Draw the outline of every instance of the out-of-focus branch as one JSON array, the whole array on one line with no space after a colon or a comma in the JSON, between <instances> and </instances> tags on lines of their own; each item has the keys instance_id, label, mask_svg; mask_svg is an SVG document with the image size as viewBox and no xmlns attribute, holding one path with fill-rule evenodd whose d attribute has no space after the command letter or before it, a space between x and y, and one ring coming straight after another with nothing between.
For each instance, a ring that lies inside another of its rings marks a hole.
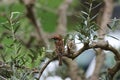
<instances>
[{"instance_id":1,"label":"out-of-focus branch","mask_svg":"<svg viewBox=\"0 0 120 80\"><path fill-rule=\"evenodd\" d=\"M36 6L36 7L44 11L46 11L52 13L56 15L58 14L58 10L56 9L51 8L47 6L40 4L42 5ZM67 16L72 16L79 15L81 13L78 11L73 11L75 12L71 11L69 12L68 10L67 12Z\"/></svg>"},{"instance_id":2,"label":"out-of-focus branch","mask_svg":"<svg viewBox=\"0 0 120 80\"><path fill-rule=\"evenodd\" d=\"M35 2L35 0L20 0L25 6L27 11L26 15L29 20L30 20L34 27L38 35L38 37L39 41L43 43L43 45L47 47L48 41L47 37L46 39L46 34L43 30L41 26L40 20L39 22L38 20L35 16L34 6Z\"/></svg>"},{"instance_id":3,"label":"out-of-focus branch","mask_svg":"<svg viewBox=\"0 0 120 80\"><path fill-rule=\"evenodd\" d=\"M76 62L73 60L69 58L65 57L63 57L63 60L66 65L67 65L69 72L68 73L71 79L74 80L83 80L83 78L82 78L84 75L83 76L81 72L80 74L80 71ZM80 75L81 75L81 76L80 77Z\"/></svg>"},{"instance_id":4,"label":"out-of-focus branch","mask_svg":"<svg viewBox=\"0 0 120 80\"><path fill-rule=\"evenodd\" d=\"M103 41L101 45L101 42L94 42L90 45L85 45L79 50L72 54L74 55L72 57L70 56L67 57L72 58L74 59L78 56L83 52L88 49L95 48L100 48L104 50L108 50L112 52L113 52L113 53L115 56L116 60L120 60L120 55L119 51L118 51L109 44L107 43L109 42Z\"/></svg>"},{"instance_id":5,"label":"out-of-focus branch","mask_svg":"<svg viewBox=\"0 0 120 80\"><path fill-rule=\"evenodd\" d=\"M72 58L70 55L70 58L75 59L77 57L83 52L88 49L89 49L89 44L88 43L84 43L84 46L80 49L78 51L74 52Z\"/></svg>"},{"instance_id":6,"label":"out-of-focus branch","mask_svg":"<svg viewBox=\"0 0 120 80\"><path fill-rule=\"evenodd\" d=\"M120 60L120 56L119 51L118 51L110 45L109 45L107 41L103 41L99 42L93 42L92 45L89 46L92 48L100 48L105 50L109 50L109 51L113 52L117 60Z\"/></svg>"},{"instance_id":7,"label":"out-of-focus branch","mask_svg":"<svg viewBox=\"0 0 120 80\"><path fill-rule=\"evenodd\" d=\"M100 39L104 39L104 37L108 29L107 25L109 22L112 14L113 8L113 0L104 0L104 4L105 4L103 8L101 9L101 13L104 13L102 15L98 16L98 21L101 16L101 18L99 22L96 23L99 23L100 27L100 30L97 32L99 33L98 36Z\"/></svg>"},{"instance_id":8,"label":"out-of-focus branch","mask_svg":"<svg viewBox=\"0 0 120 80\"><path fill-rule=\"evenodd\" d=\"M51 12L49 13L57 14L57 9L53 9L47 6L40 4L42 5L37 5L36 7L44 11Z\"/></svg>"},{"instance_id":9,"label":"out-of-focus branch","mask_svg":"<svg viewBox=\"0 0 120 80\"><path fill-rule=\"evenodd\" d=\"M65 34L67 30L67 11L69 7L73 0L64 0L64 2L59 6L58 11L58 25L56 31L56 33L61 34Z\"/></svg>"},{"instance_id":10,"label":"out-of-focus branch","mask_svg":"<svg viewBox=\"0 0 120 80\"><path fill-rule=\"evenodd\" d=\"M96 22L100 25L100 29L98 31L98 40L99 38L98 42L100 42L104 41L104 38L107 31L107 24L108 24L112 14L113 4L113 0L104 0L104 6L105 7L101 8L101 13L100 11L101 15L98 16L98 22ZM105 54L103 52L102 48L100 48L96 50L97 54L96 59L96 64L93 74L90 79L91 80L97 80L99 78L99 74L102 66L104 64Z\"/></svg>"},{"instance_id":11,"label":"out-of-focus branch","mask_svg":"<svg viewBox=\"0 0 120 80\"><path fill-rule=\"evenodd\" d=\"M95 68L93 74L90 79L91 80L98 80L99 78L99 74L102 66L103 66L105 58L105 54L104 54L102 49L101 48L97 48L99 49L96 49L97 56L96 57L96 63Z\"/></svg>"},{"instance_id":12,"label":"out-of-focus branch","mask_svg":"<svg viewBox=\"0 0 120 80\"><path fill-rule=\"evenodd\" d=\"M39 80L43 72L49 64L51 62L57 58L57 56L55 56L55 57L49 60L43 67L39 72L38 80Z\"/></svg>"},{"instance_id":13,"label":"out-of-focus branch","mask_svg":"<svg viewBox=\"0 0 120 80\"><path fill-rule=\"evenodd\" d=\"M109 69L108 68L108 73L110 76L110 80L113 80L115 75L120 69L120 60L115 62L117 63L116 64L113 68Z\"/></svg>"}]
</instances>

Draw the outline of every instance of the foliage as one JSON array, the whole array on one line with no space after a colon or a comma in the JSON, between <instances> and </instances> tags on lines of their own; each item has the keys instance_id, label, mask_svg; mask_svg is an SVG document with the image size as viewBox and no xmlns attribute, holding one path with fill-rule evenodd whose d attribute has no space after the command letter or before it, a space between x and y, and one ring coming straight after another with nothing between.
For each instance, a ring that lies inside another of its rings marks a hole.
<instances>
[{"instance_id":1,"label":"foliage","mask_svg":"<svg viewBox=\"0 0 120 80\"><path fill-rule=\"evenodd\" d=\"M48 53L54 52L50 49L46 49L45 47L41 47L37 42L37 38L35 41L35 37L32 34L33 31L34 33L34 29L30 23L25 17L26 17L25 12L25 7L19 3L16 3L11 5L5 6L4 5L0 6L0 10L2 14L2 16L0 19L0 33L1 31L0 38L0 63L2 63L3 65L0 64L0 70L1 68L0 75L9 80L32 80L34 79L33 74L34 76L34 72L42 68L39 65L47 58L52 58L55 56L54 53L52 55ZM98 16L98 13L94 15L92 14L93 10L101 4L101 3L97 5L93 5L93 2L96 0L91 0L87 3L86 3L88 7L85 8L85 11L81 11L79 17L80 17L79 22L80 20L79 25L77 25L75 29L77 32L78 39L83 43L85 42L88 43L93 40L97 39L97 32L96 32L99 28L99 26L95 23L94 19ZM42 24L44 30L48 32L52 32L55 30L58 16L57 16L55 12L56 12L58 7L62 1L63 0L38 0L37 3L36 5L35 3L36 14L37 18L41 20L41 24ZM73 19L71 19L75 17L71 16L73 17L68 17L68 26L71 26L68 28L72 29L74 29L70 27L75 25L76 25L76 19L74 22ZM66 44L69 37L73 40L76 37L72 35L74 34L68 34L65 38L65 42ZM77 2L76 0L69 10L74 12L74 7L76 7ZM116 26L116 21L113 20L113 24L108 25L108 26L111 30L113 27L111 26ZM55 9L54 10L52 13L51 9ZM68 76L67 74L63 76L65 77ZM65 74L65 70L64 72L61 74ZM115 38L116 37L111 36L111 37ZM52 46L54 45L50 45L50 47ZM106 75L105 73L104 77Z\"/></svg>"},{"instance_id":2,"label":"foliage","mask_svg":"<svg viewBox=\"0 0 120 80\"><path fill-rule=\"evenodd\" d=\"M0 25L4 31L1 36L0 38L1 40L2 46L3 44L3 49L1 50L0 57L1 60L0 61L2 61L7 65L11 65L7 67L11 68L9 73L9 69L4 71L5 73L7 70L9 74L10 72L11 78L13 80L21 79L23 80L23 79L27 80L31 78L29 77L28 79L28 74L32 74L30 70L27 70L27 68L38 68L39 70L39 65L41 61L44 58L45 50L44 48L37 47L39 48L34 48L26 49L28 48L23 46L25 45L22 40L19 40L19 38L18 34L20 34L19 29L20 31L21 23L21 18L25 15L20 12L11 12L9 16L8 14L7 17L6 15L7 21L1 23L1 25ZM25 66L28 67L24 70L20 69L23 67ZM6 76L2 75L5 77L7 77L7 74Z\"/></svg>"},{"instance_id":3,"label":"foliage","mask_svg":"<svg viewBox=\"0 0 120 80\"><path fill-rule=\"evenodd\" d=\"M98 15L98 13L93 16L91 16L92 14L92 10L95 9L93 8L98 6L99 5L93 6L92 2L93 4L92 0L91 2L86 3L90 6L89 7L85 9L88 11L81 11L80 18L81 16L81 20L80 23L76 28L75 30L78 32L77 36L78 34L78 39L82 42L87 42L87 43L92 40L95 40L97 37L97 33L96 32L99 28L100 27L96 24L95 20L92 19L95 19Z\"/></svg>"}]
</instances>

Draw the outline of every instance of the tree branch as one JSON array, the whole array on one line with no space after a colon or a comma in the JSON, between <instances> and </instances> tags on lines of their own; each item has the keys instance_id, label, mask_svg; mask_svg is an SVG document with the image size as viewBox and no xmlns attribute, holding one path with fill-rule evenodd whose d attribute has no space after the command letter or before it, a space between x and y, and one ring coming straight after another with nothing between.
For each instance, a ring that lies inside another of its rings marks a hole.
<instances>
[{"instance_id":1,"label":"tree branch","mask_svg":"<svg viewBox=\"0 0 120 80\"><path fill-rule=\"evenodd\" d=\"M69 7L73 0L64 0L64 2L59 6L58 11L58 17L59 15L58 21L58 25L56 31L56 33L61 34L65 34L67 30L67 11Z\"/></svg>"},{"instance_id":2,"label":"tree branch","mask_svg":"<svg viewBox=\"0 0 120 80\"><path fill-rule=\"evenodd\" d=\"M110 18L112 14L113 4L112 0L104 0L104 4L105 4L103 8L101 8L101 13L100 11L101 15L99 15L97 19L98 19L98 22L96 22L100 25L100 29L98 31L98 40L99 38L98 42L100 42L104 41L104 38L108 28L107 29L107 25L109 22ZM98 55L96 57L96 64L93 74L90 79L91 80L97 80L99 78L99 74L102 66L104 64L105 54L103 52L102 48L99 48L96 50Z\"/></svg>"},{"instance_id":3,"label":"tree branch","mask_svg":"<svg viewBox=\"0 0 120 80\"><path fill-rule=\"evenodd\" d=\"M83 80L83 77L84 75L82 75L82 73L79 72L80 71L76 62L71 59L66 57L63 57L63 60L66 65L68 68L69 71L68 73L69 73L69 76L72 80ZM81 76L80 76L81 75Z\"/></svg>"},{"instance_id":4,"label":"tree branch","mask_svg":"<svg viewBox=\"0 0 120 80\"><path fill-rule=\"evenodd\" d=\"M115 75L120 69L120 60L118 61L116 61L116 65L112 68L108 69L108 72L110 76L110 80L114 80L113 79Z\"/></svg>"},{"instance_id":5,"label":"tree branch","mask_svg":"<svg viewBox=\"0 0 120 80\"><path fill-rule=\"evenodd\" d=\"M39 80L43 72L49 64L51 62L54 60L56 60L57 56L53 57L55 58L49 60L42 68L39 72L38 80Z\"/></svg>"},{"instance_id":6,"label":"tree branch","mask_svg":"<svg viewBox=\"0 0 120 80\"><path fill-rule=\"evenodd\" d=\"M36 31L38 35L38 40L39 38L40 42L44 43L42 44L47 47L48 43L48 39L46 37L46 33L43 31L40 21L39 22L35 16L35 13L34 8L35 0L20 0L25 6L27 11L26 15L27 17L32 23L33 24Z\"/></svg>"}]
</instances>

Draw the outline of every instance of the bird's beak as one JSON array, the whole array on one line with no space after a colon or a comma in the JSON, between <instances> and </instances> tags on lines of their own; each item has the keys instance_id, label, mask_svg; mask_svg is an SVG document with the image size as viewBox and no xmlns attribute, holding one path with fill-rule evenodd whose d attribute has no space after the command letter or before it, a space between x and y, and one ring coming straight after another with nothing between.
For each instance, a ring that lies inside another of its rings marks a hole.
<instances>
[{"instance_id":1,"label":"bird's beak","mask_svg":"<svg viewBox=\"0 0 120 80\"><path fill-rule=\"evenodd\" d=\"M48 39L51 41L54 41L54 38L53 37Z\"/></svg>"}]
</instances>

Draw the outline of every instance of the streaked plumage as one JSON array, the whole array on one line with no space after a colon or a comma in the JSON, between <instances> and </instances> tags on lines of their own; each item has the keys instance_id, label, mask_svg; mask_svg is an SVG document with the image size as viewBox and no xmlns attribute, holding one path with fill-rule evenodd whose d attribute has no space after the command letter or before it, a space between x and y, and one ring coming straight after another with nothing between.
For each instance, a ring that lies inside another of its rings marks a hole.
<instances>
[{"instance_id":1,"label":"streaked plumage","mask_svg":"<svg viewBox=\"0 0 120 80\"><path fill-rule=\"evenodd\" d=\"M51 39L54 39L55 43L55 47L56 47L55 51L58 56L59 61L59 65L62 65L62 56L64 53L64 45L63 40L61 35L56 35Z\"/></svg>"}]
</instances>

